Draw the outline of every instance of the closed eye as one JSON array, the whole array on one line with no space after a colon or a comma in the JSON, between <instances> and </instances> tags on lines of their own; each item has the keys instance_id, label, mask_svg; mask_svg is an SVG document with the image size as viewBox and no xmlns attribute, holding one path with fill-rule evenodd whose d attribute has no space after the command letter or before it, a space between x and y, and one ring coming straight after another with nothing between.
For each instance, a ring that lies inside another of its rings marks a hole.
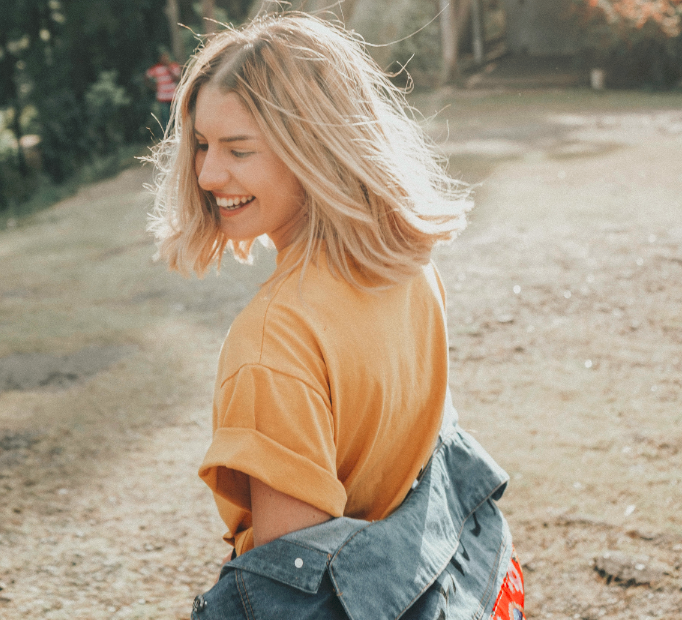
<instances>
[{"instance_id":1,"label":"closed eye","mask_svg":"<svg viewBox=\"0 0 682 620\"><path fill-rule=\"evenodd\" d=\"M231 152L233 156L239 158L243 158L247 157L253 153L254 152L248 151L242 151L232 150Z\"/></svg>"},{"instance_id":2,"label":"closed eye","mask_svg":"<svg viewBox=\"0 0 682 620\"><path fill-rule=\"evenodd\" d=\"M199 151L207 151L208 149L208 143L196 143L196 149Z\"/></svg>"}]
</instances>

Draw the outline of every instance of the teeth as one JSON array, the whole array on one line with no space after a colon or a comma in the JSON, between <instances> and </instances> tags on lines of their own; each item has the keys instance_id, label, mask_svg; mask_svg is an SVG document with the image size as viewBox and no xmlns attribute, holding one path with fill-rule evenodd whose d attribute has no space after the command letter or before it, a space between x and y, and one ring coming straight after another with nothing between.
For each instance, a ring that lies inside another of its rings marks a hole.
<instances>
[{"instance_id":1,"label":"teeth","mask_svg":"<svg viewBox=\"0 0 682 620\"><path fill-rule=\"evenodd\" d=\"M230 198L219 197L221 198L216 197L216 203L219 207L226 208L233 208L238 207L252 200L254 196L244 196L240 197Z\"/></svg>"}]
</instances>

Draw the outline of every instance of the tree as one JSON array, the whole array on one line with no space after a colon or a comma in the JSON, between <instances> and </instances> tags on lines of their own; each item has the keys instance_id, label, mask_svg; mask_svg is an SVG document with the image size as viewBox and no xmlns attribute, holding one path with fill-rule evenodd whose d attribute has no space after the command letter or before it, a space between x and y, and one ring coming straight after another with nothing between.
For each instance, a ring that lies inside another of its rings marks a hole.
<instances>
[{"instance_id":1,"label":"tree","mask_svg":"<svg viewBox=\"0 0 682 620\"><path fill-rule=\"evenodd\" d=\"M605 70L607 87L622 87L645 86L656 89L672 88L682 78L682 0L574 0L575 15L583 31L583 62L591 68L597 67Z\"/></svg>"},{"instance_id":2,"label":"tree","mask_svg":"<svg viewBox=\"0 0 682 620\"><path fill-rule=\"evenodd\" d=\"M3 16L2 28L0 26L0 107L5 107L9 109L11 118L10 129L14 135L17 144L16 157L17 169L22 177L28 176L28 170L22 146L23 129L21 123L21 116L26 103L26 84L22 74L26 64L26 58L30 54L31 40L31 35L35 36L36 12L35 3L19 2L13 4L4 2L0 5Z\"/></svg>"},{"instance_id":3,"label":"tree","mask_svg":"<svg viewBox=\"0 0 682 620\"><path fill-rule=\"evenodd\" d=\"M116 97L115 105L127 102L126 113L119 115L115 129L120 135L106 143L113 148L118 143L139 141L148 135L141 132L149 117L150 97L144 87L142 77L146 68L154 63L159 45L169 43L167 21L163 17L164 0L29 0L0 0L0 107L9 108L14 132L19 140L24 129L21 122L23 109L36 111L31 131L40 134L44 169L57 182L62 181L92 156L94 131L88 125L93 122L93 110L111 109L100 100L107 92ZM117 84L110 83L110 89L96 90L100 98L97 106L87 102L86 95L107 71L116 71ZM109 121L107 131L115 131Z\"/></svg>"},{"instance_id":4,"label":"tree","mask_svg":"<svg viewBox=\"0 0 682 620\"><path fill-rule=\"evenodd\" d=\"M215 21L216 17L215 8L215 0L202 0L201 6L203 21L203 29L206 34L214 33L216 29L216 25Z\"/></svg>"},{"instance_id":5,"label":"tree","mask_svg":"<svg viewBox=\"0 0 682 620\"><path fill-rule=\"evenodd\" d=\"M675 37L681 34L682 26L682 0L582 0L591 8L603 12L609 22L613 24L624 22L640 30L650 20L658 24L664 34L669 37Z\"/></svg>"},{"instance_id":6,"label":"tree","mask_svg":"<svg viewBox=\"0 0 682 620\"><path fill-rule=\"evenodd\" d=\"M283 5L280 0L254 0L251 9L249 16L252 18L260 14L283 12L287 10L303 11L323 17L334 17L341 20L347 24L351 21L358 0L341 0L340 2L334 3L327 0L293 0Z\"/></svg>"},{"instance_id":7,"label":"tree","mask_svg":"<svg viewBox=\"0 0 682 620\"><path fill-rule=\"evenodd\" d=\"M438 0L441 12L440 20L441 26L442 64L442 81L447 84L453 81L459 76L459 50L460 38L464 33L469 17L471 6L471 0Z\"/></svg>"},{"instance_id":8,"label":"tree","mask_svg":"<svg viewBox=\"0 0 682 620\"><path fill-rule=\"evenodd\" d=\"M172 51L176 61L180 63L184 63L186 56L179 25L180 19L180 10L178 0L167 0L165 11L168 20L172 46Z\"/></svg>"}]
</instances>

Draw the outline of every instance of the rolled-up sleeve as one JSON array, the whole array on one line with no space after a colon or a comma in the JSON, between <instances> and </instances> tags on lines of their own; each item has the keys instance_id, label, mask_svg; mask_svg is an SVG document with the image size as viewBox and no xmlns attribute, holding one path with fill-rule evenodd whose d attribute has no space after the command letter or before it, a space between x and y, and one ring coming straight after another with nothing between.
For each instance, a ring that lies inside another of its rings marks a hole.
<instances>
[{"instance_id":1,"label":"rolled-up sleeve","mask_svg":"<svg viewBox=\"0 0 682 620\"><path fill-rule=\"evenodd\" d=\"M346 491L337 477L333 420L328 395L321 389L298 378L259 364L241 366L238 372L221 382L214 404L214 436L198 474L216 494L225 500L221 514L234 534L243 520L243 511L250 511L249 475L255 477L276 490L296 498L334 516L342 516L346 502ZM230 519L226 511L233 513Z\"/></svg>"}]
</instances>

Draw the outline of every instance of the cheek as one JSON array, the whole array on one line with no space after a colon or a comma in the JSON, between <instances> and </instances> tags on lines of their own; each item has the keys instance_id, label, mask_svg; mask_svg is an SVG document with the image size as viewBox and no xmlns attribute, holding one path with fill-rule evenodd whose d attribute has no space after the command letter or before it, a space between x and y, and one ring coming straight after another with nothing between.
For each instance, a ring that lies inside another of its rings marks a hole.
<instances>
[{"instance_id":1,"label":"cheek","mask_svg":"<svg viewBox=\"0 0 682 620\"><path fill-rule=\"evenodd\" d=\"M305 192L297 177L293 173L283 162L279 161L276 169L277 171L275 176L278 180L278 188L281 196L286 196L290 209L294 209L297 207L301 207L304 201Z\"/></svg>"},{"instance_id":2,"label":"cheek","mask_svg":"<svg viewBox=\"0 0 682 620\"><path fill-rule=\"evenodd\" d=\"M197 151L194 161L194 166L195 172L197 179L200 177L201 171L203 167L203 163L205 159L205 152L201 151Z\"/></svg>"},{"instance_id":3,"label":"cheek","mask_svg":"<svg viewBox=\"0 0 682 620\"><path fill-rule=\"evenodd\" d=\"M287 188L293 210L302 209L305 201L305 192L302 186L296 177L289 173L290 175Z\"/></svg>"}]
</instances>

